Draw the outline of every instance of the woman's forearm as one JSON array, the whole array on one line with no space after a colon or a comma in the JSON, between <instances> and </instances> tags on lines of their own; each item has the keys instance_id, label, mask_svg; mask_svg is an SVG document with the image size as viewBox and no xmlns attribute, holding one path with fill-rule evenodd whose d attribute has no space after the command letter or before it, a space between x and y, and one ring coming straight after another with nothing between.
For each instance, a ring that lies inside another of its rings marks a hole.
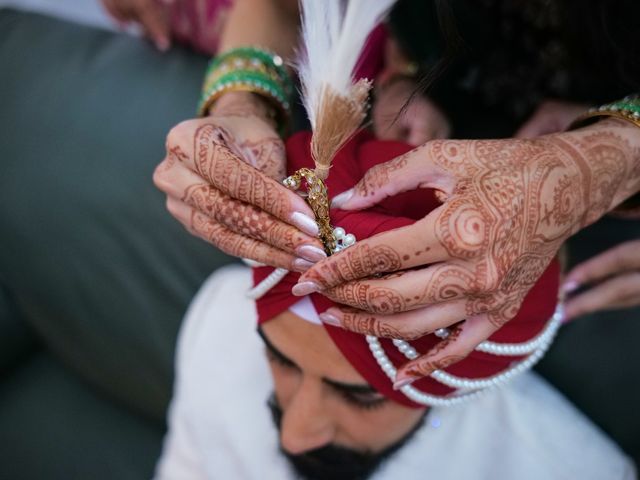
<instances>
[{"instance_id":1,"label":"woman's forearm","mask_svg":"<svg viewBox=\"0 0 640 480\"><path fill-rule=\"evenodd\" d=\"M269 50L277 54L286 61L292 58L298 37L299 15L297 0L237 0L230 10L220 42L220 53L238 47L251 46ZM245 115L250 114L262 117L269 123L273 122L273 105L260 95L245 91L229 91L221 96L209 109L209 114L216 115Z\"/></svg>"},{"instance_id":2,"label":"woman's forearm","mask_svg":"<svg viewBox=\"0 0 640 480\"><path fill-rule=\"evenodd\" d=\"M291 59L298 42L299 14L297 0L236 0L230 12L221 38L220 51L242 46L259 46L273 51L286 59Z\"/></svg>"}]
</instances>

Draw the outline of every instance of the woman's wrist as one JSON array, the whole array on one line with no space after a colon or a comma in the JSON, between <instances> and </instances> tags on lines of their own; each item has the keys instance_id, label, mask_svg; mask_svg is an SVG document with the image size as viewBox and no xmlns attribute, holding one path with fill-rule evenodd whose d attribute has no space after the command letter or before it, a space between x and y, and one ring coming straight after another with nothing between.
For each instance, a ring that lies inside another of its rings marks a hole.
<instances>
[{"instance_id":1,"label":"woman's wrist","mask_svg":"<svg viewBox=\"0 0 640 480\"><path fill-rule=\"evenodd\" d=\"M246 46L231 49L221 53L210 61L203 84L198 110L200 116L206 115L212 111L212 107L224 96L232 92L243 92L256 95L247 96L246 104L262 116L266 115L275 118L277 126L281 133L286 131L290 114L290 100L294 89L292 80L284 64L284 60L277 54L260 47ZM253 102L252 97L263 100L263 102ZM265 103L269 106L266 110L261 105ZM225 101L226 106L231 101ZM213 109L218 112L219 108Z\"/></svg>"},{"instance_id":2,"label":"woman's wrist","mask_svg":"<svg viewBox=\"0 0 640 480\"><path fill-rule=\"evenodd\" d=\"M614 209L611 210L612 213L624 218L640 218L640 177L640 146L640 128L637 126L625 120L617 119L607 119L602 122L609 122L611 128L618 133L630 149L628 154L632 165L626 188L622 191L620 196L614 200Z\"/></svg>"},{"instance_id":3,"label":"woman's wrist","mask_svg":"<svg viewBox=\"0 0 640 480\"><path fill-rule=\"evenodd\" d=\"M640 127L639 127L628 121L616 118L608 118L600 121L592 127L595 129L600 126L601 131L612 136L618 140L618 146L625 156L625 175L620 177L622 181L618 190L612 199L612 209L640 192ZM599 161L596 157L593 161Z\"/></svg>"},{"instance_id":4,"label":"woman's wrist","mask_svg":"<svg viewBox=\"0 0 640 480\"><path fill-rule=\"evenodd\" d=\"M595 123L583 128L551 136L567 141L575 152L573 156L567 149L568 156L573 157L573 167L576 181L582 184L582 196L585 209L585 221L581 228L591 223L608 213L640 191L640 129L632 123L618 118L604 118Z\"/></svg>"},{"instance_id":5,"label":"woman's wrist","mask_svg":"<svg viewBox=\"0 0 640 480\"><path fill-rule=\"evenodd\" d=\"M267 99L255 93L243 91L229 91L220 96L215 103L212 104L208 110L208 116L255 116L265 121L275 129L277 126L277 111Z\"/></svg>"}]
</instances>

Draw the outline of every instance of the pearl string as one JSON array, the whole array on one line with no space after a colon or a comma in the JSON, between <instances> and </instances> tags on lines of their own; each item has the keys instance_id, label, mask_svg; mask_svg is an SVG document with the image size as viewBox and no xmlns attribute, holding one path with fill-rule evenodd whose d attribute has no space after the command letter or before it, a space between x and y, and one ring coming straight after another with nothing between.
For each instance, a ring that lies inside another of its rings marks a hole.
<instances>
[{"instance_id":1,"label":"pearl string","mask_svg":"<svg viewBox=\"0 0 640 480\"><path fill-rule=\"evenodd\" d=\"M420 391L411 385L407 385L400 389L408 398L419 404L427 406L441 406L446 407L462 403L480 395L485 390L476 391L447 397L437 396ZM371 352L379 365L383 371L392 382L394 381L397 373L396 369L386 354L377 336L367 335L366 338Z\"/></svg>"},{"instance_id":2,"label":"pearl string","mask_svg":"<svg viewBox=\"0 0 640 480\"><path fill-rule=\"evenodd\" d=\"M494 346L480 350L490 354L492 349L502 352L504 346L528 347L535 342L536 351L514 366L493 376L477 379L457 377L441 370L433 371L430 376L436 380L448 386L467 391L456 395L448 397L437 396L424 393L409 385L401 388L402 392L413 401L420 404L430 406L450 406L470 400L488 389L497 387L509 381L535 365L544 355L550 346L561 324L563 316L563 305L559 303L553 315L542 333L530 341L522 344L502 344L490 342ZM367 334L367 341L371 352L381 368L391 381L395 381L397 371L386 354L377 337ZM407 343L401 340L393 340L394 345L411 361L419 356L416 350ZM505 355L505 353L497 353L497 355Z\"/></svg>"},{"instance_id":3,"label":"pearl string","mask_svg":"<svg viewBox=\"0 0 640 480\"><path fill-rule=\"evenodd\" d=\"M255 300L259 299L263 296L283 279L289 272L287 269L281 268L276 268L273 272L257 285L251 289L246 294L248 298Z\"/></svg>"},{"instance_id":4,"label":"pearl string","mask_svg":"<svg viewBox=\"0 0 640 480\"><path fill-rule=\"evenodd\" d=\"M544 330L537 336L527 342L519 343L500 343L488 341L484 341L476 347L477 351L503 356L518 356L531 353L540 348L544 348L547 344L551 342L562 324L564 316L562 304L558 304L554 313Z\"/></svg>"},{"instance_id":5,"label":"pearl string","mask_svg":"<svg viewBox=\"0 0 640 480\"><path fill-rule=\"evenodd\" d=\"M561 306L559 303L554 313L542 332L532 339L526 342L520 343L502 343L487 341L481 342L474 350L491 354L499 356L520 356L532 353L538 349L544 347L555 335L562 323L563 316ZM402 340L394 339L392 343L403 353L413 350L415 352L409 344ZM433 333L441 338L445 338L449 335L438 335L437 331Z\"/></svg>"}]
</instances>

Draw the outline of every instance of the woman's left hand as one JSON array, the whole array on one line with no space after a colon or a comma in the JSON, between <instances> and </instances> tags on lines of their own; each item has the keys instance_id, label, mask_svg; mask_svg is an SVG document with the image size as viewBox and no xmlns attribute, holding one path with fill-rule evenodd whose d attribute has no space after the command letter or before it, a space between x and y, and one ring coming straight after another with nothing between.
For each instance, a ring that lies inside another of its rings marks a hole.
<instances>
[{"instance_id":1,"label":"woman's left hand","mask_svg":"<svg viewBox=\"0 0 640 480\"><path fill-rule=\"evenodd\" d=\"M370 237L318 263L302 275L292 292L298 296L318 292L352 308L332 308L320 315L323 321L360 333L411 340L445 327L455 328L441 346L400 368L395 381L398 387L459 361L516 315L524 298L569 236L593 222L640 189L640 169L635 164L640 141L637 128L629 123L606 120L586 129L533 139L432 141L398 158L370 169L355 187L334 199L334 206L350 210L367 208L390 196L417 188L434 188L442 192L444 203L415 224Z\"/></svg>"},{"instance_id":2,"label":"woman's left hand","mask_svg":"<svg viewBox=\"0 0 640 480\"><path fill-rule=\"evenodd\" d=\"M569 298L565 305L565 319L569 320L590 313L603 310L620 309L640 305L640 239L623 243L600 254L576 266L566 277L564 290L570 293L584 286L591 287Z\"/></svg>"}]
</instances>

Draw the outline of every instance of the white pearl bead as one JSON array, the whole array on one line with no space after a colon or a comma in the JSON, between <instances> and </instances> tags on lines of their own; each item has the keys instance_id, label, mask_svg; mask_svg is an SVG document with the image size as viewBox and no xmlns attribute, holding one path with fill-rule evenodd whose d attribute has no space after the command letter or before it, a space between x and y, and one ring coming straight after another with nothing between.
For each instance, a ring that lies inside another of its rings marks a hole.
<instances>
[{"instance_id":1,"label":"white pearl bead","mask_svg":"<svg viewBox=\"0 0 640 480\"><path fill-rule=\"evenodd\" d=\"M442 339L443 339L447 338L450 334L450 332L448 328L440 328L436 330L435 329L434 335Z\"/></svg>"},{"instance_id":2,"label":"white pearl bead","mask_svg":"<svg viewBox=\"0 0 640 480\"><path fill-rule=\"evenodd\" d=\"M343 242L345 246L349 246L353 245L356 241L356 236L350 233L345 236Z\"/></svg>"},{"instance_id":3,"label":"white pearl bead","mask_svg":"<svg viewBox=\"0 0 640 480\"><path fill-rule=\"evenodd\" d=\"M343 227L336 227L333 232L334 235L337 240L338 240L342 239L345 235L346 233Z\"/></svg>"},{"instance_id":4,"label":"white pearl bead","mask_svg":"<svg viewBox=\"0 0 640 480\"><path fill-rule=\"evenodd\" d=\"M442 383L463 392L451 397L441 397L420 392L411 385L405 386L401 390L406 396L417 403L428 406L452 406L475 398L488 389L499 386L527 370L540 360L551 344L562 321L562 307L560 303L543 332L530 341L519 344L501 344L490 342L482 342L476 349L487 353L517 355L531 353L527 358L514 364L508 369L500 373L487 378L473 379L457 377L440 370L434 371L430 376ZM368 335L366 337L370 349L380 367L390 380L394 381L397 372L383 350L377 337ZM417 358L418 352L406 342L397 339L392 342L408 359L413 353Z\"/></svg>"}]
</instances>

